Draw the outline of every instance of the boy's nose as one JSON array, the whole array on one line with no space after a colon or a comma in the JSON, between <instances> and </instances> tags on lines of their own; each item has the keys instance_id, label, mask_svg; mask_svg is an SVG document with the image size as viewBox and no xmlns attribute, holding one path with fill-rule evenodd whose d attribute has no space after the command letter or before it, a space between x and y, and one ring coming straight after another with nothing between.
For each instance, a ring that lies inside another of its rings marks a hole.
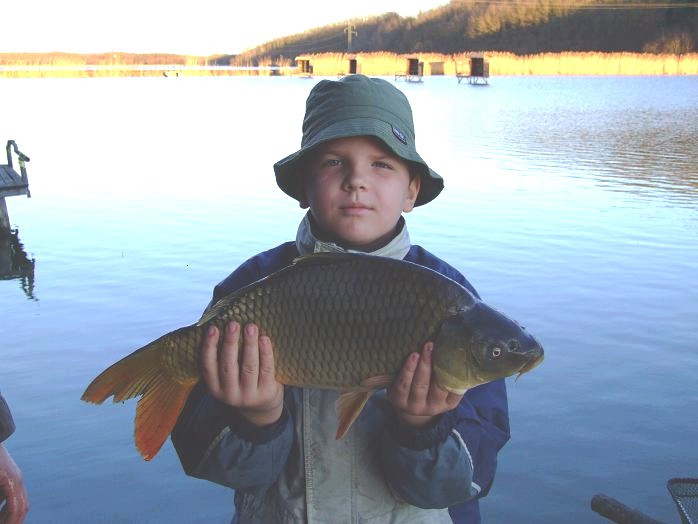
<instances>
[{"instance_id":1,"label":"boy's nose","mask_svg":"<svg viewBox=\"0 0 698 524\"><path fill-rule=\"evenodd\" d=\"M355 190L366 189L366 178L363 173L363 170L359 166L351 165L347 170L344 179L343 183L345 190L351 191Z\"/></svg>"}]
</instances>

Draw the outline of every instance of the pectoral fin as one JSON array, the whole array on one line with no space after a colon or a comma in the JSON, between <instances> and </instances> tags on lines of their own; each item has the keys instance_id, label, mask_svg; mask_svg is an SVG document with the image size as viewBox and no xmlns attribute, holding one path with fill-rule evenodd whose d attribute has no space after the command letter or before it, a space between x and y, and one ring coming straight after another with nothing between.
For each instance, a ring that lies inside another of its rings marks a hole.
<instances>
[{"instance_id":1,"label":"pectoral fin","mask_svg":"<svg viewBox=\"0 0 698 524\"><path fill-rule=\"evenodd\" d=\"M338 426L336 435L336 439L340 439L344 436L361 412L374 390L353 390L343 392L336 402L336 408L338 419Z\"/></svg>"},{"instance_id":2,"label":"pectoral fin","mask_svg":"<svg viewBox=\"0 0 698 524\"><path fill-rule=\"evenodd\" d=\"M361 383L361 387L366 389L375 390L382 389L386 387L393 382L394 376L392 375L380 375L364 379Z\"/></svg>"}]
</instances>

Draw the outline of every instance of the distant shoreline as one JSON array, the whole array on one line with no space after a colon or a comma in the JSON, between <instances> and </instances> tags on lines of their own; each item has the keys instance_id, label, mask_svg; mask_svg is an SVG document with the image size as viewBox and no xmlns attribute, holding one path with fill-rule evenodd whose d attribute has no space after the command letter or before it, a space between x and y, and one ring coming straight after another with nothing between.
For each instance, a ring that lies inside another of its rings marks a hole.
<instances>
[{"instance_id":1,"label":"distant shoreline","mask_svg":"<svg viewBox=\"0 0 698 524\"><path fill-rule=\"evenodd\" d=\"M0 78L55 78L191 76L295 76L299 73L294 59L284 59L274 63L269 60L259 60L256 65L240 63L231 57L231 65L208 65L214 57L173 55L106 53L102 54L30 53L0 53ZM523 55L501 52L482 52L488 63L490 76L647 75L653 76L698 75L698 53L678 55L672 54L576 52L546 53ZM354 61L357 72L373 76L391 76L405 72L408 58L416 58L421 65L423 76L455 76L469 73L470 52L450 54L429 53L400 54L385 52L366 53L331 53L309 54L298 57L307 60L312 66L312 76L333 76L350 74L350 61Z\"/></svg>"}]
</instances>

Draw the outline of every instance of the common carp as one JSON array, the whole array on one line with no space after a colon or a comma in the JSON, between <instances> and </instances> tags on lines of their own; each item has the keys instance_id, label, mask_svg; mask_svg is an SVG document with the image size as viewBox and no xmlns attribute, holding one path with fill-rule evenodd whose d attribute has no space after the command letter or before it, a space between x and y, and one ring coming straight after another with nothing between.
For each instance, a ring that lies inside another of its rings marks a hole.
<instances>
[{"instance_id":1,"label":"common carp","mask_svg":"<svg viewBox=\"0 0 698 524\"><path fill-rule=\"evenodd\" d=\"M434 341L432 364L434 378L447 390L460 394L479 384L530 370L543 360L543 350L539 343L518 324L485 304L460 284L432 270L413 263L363 254L324 253L300 257L290 265L221 299L207 311L197 323L168 333L115 363L94 379L81 397L85 401L99 404L112 395L115 403L139 396L135 420L135 442L146 461L155 456L173 428L191 390L199 379L199 349L206 330L213 324L220 330L231 321L257 324L261 335L268 335L272 341L277 381L286 385L339 390L337 439L345 434L373 392L387 386L400 370L408 354L419 351L427 341Z\"/></svg>"}]
</instances>

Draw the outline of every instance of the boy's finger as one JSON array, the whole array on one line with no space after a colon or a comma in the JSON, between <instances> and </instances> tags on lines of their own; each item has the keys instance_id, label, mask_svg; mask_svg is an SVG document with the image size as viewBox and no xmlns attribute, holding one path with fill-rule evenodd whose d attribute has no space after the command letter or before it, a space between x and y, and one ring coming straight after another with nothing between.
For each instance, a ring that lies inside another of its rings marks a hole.
<instances>
[{"instance_id":1,"label":"boy's finger","mask_svg":"<svg viewBox=\"0 0 698 524\"><path fill-rule=\"evenodd\" d=\"M218 356L218 371L222 389L226 390L232 387L237 387L239 371L238 361L240 326L237 322L232 321L226 325L225 332L220 352Z\"/></svg>"},{"instance_id":2,"label":"boy's finger","mask_svg":"<svg viewBox=\"0 0 698 524\"><path fill-rule=\"evenodd\" d=\"M202 377L209 390L213 393L220 391L220 382L218 374L218 352L217 345L219 337L218 329L214 326L210 326L204 335L202 343L200 360Z\"/></svg>"},{"instance_id":3,"label":"boy's finger","mask_svg":"<svg viewBox=\"0 0 698 524\"><path fill-rule=\"evenodd\" d=\"M412 382L410 394L410 402L422 403L425 402L430 392L430 381L432 368L431 363L431 353L433 349L433 343L426 344L422 351L418 362L416 368Z\"/></svg>"},{"instance_id":4,"label":"boy's finger","mask_svg":"<svg viewBox=\"0 0 698 524\"><path fill-rule=\"evenodd\" d=\"M259 339L259 373L258 384L260 388L270 383L275 381L275 367L271 340L266 336L261 336Z\"/></svg>"},{"instance_id":5,"label":"boy's finger","mask_svg":"<svg viewBox=\"0 0 698 524\"><path fill-rule=\"evenodd\" d=\"M395 401L402 405L406 404L408 399L415 371L420 357L418 353L411 353L407 358L401 369L399 374L391 388L393 395L391 395Z\"/></svg>"},{"instance_id":6,"label":"boy's finger","mask_svg":"<svg viewBox=\"0 0 698 524\"><path fill-rule=\"evenodd\" d=\"M240 372L240 384L243 389L249 391L257 389L258 385L259 367L259 339L257 326L253 324L249 324L245 326L244 331L242 360Z\"/></svg>"}]
</instances>

